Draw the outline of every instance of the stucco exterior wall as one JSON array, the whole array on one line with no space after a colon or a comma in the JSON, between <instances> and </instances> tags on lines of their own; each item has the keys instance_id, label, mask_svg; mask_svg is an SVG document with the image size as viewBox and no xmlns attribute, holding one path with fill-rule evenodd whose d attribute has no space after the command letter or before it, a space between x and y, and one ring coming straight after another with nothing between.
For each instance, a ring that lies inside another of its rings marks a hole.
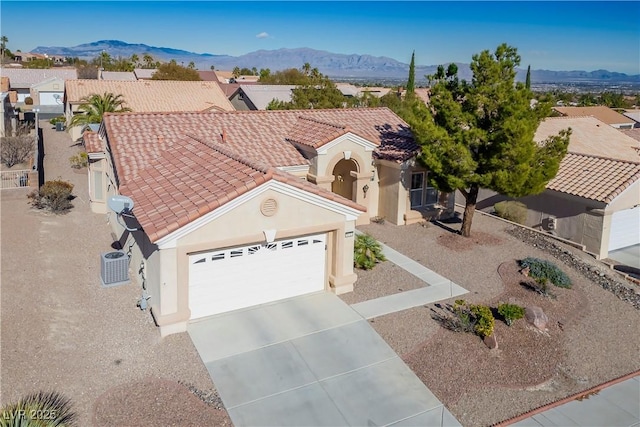
<instances>
[{"instance_id":1,"label":"stucco exterior wall","mask_svg":"<svg viewBox=\"0 0 640 427\"><path fill-rule=\"evenodd\" d=\"M345 221L344 215L324 208L275 190L268 190L177 240L176 248L159 250L159 266L160 272L157 283L148 276L147 281L153 293L150 302L154 318L161 329L161 335L183 331L190 317L188 296L189 276L189 254L197 252L261 242L265 242L264 230L276 230L275 240L310 234L327 233L326 287L339 294L353 290L353 284L357 278L353 271L353 254L355 221ZM276 213L272 216L266 216L261 213L261 206L264 200L275 199L278 205ZM148 264L150 268L159 269L150 258Z\"/></svg>"},{"instance_id":2,"label":"stucco exterior wall","mask_svg":"<svg viewBox=\"0 0 640 427\"><path fill-rule=\"evenodd\" d=\"M403 172L399 164L385 161L381 161L379 164L378 184L379 188L378 207L377 215L394 224L398 225L403 223L403 217L404 213L400 208L401 201L403 196L406 192L401 190L401 185Z\"/></svg>"}]
</instances>

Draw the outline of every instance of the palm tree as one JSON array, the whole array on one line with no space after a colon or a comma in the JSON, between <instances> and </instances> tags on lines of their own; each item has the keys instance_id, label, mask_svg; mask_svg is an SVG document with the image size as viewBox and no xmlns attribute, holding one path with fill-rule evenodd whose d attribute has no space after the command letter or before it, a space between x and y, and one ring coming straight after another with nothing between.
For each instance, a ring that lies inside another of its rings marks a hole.
<instances>
[{"instance_id":1,"label":"palm tree","mask_svg":"<svg viewBox=\"0 0 640 427\"><path fill-rule=\"evenodd\" d=\"M154 68L154 64L153 57L149 54L145 54L143 57L143 61L145 65L145 68L152 69L150 68Z\"/></svg>"},{"instance_id":2,"label":"palm tree","mask_svg":"<svg viewBox=\"0 0 640 427\"><path fill-rule=\"evenodd\" d=\"M363 234L361 235L357 235L354 244L354 265L358 268L367 270L371 269L379 262L386 261L386 257L382 254L382 246L370 235Z\"/></svg>"},{"instance_id":3,"label":"palm tree","mask_svg":"<svg viewBox=\"0 0 640 427\"><path fill-rule=\"evenodd\" d=\"M6 45L8 42L9 41L7 37L3 35L3 36L0 37L0 47L1 53L0 57L3 58L5 53Z\"/></svg>"},{"instance_id":4,"label":"palm tree","mask_svg":"<svg viewBox=\"0 0 640 427\"><path fill-rule=\"evenodd\" d=\"M105 93L102 95L94 94L82 98L82 102L79 108L80 113L73 116L68 127L82 126L86 126L90 124L97 124L101 123L105 113L110 112L120 113L133 111L129 108L124 106L125 102L121 94L115 95L112 93Z\"/></svg>"},{"instance_id":5,"label":"palm tree","mask_svg":"<svg viewBox=\"0 0 640 427\"><path fill-rule=\"evenodd\" d=\"M237 66L235 67L234 67L232 71L232 75L234 78L238 78L241 74L240 68Z\"/></svg>"},{"instance_id":6,"label":"palm tree","mask_svg":"<svg viewBox=\"0 0 640 427\"><path fill-rule=\"evenodd\" d=\"M194 61L190 61L188 65L188 68L191 69L195 69L195 65Z\"/></svg>"},{"instance_id":7,"label":"palm tree","mask_svg":"<svg viewBox=\"0 0 640 427\"><path fill-rule=\"evenodd\" d=\"M130 60L136 68L139 67L139 56L136 54L132 54Z\"/></svg>"}]
</instances>

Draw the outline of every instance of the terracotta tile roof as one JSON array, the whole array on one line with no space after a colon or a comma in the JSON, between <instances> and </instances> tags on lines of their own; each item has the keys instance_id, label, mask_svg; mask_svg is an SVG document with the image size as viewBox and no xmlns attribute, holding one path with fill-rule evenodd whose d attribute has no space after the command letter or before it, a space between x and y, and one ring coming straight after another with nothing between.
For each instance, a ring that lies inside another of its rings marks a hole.
<instances>
[{"instance_id":1,"label":"terracotta tile roof","mask_svg":"<svg viewBox=\"0 0 640 427\"><path fill-rule=\"evenodd\" d=\"M626 133L605 124L594 117L554 117L545 119L538 128L534 137L536 141L541 141L563 129L572 128L572 133L570 137L569 152L622 160L640 161L637 150L640 145L639 141L629 137Z\"/></svg>"},{"instance_id":2,"label":"terracotta tile roof","mask_svg":"<svg viewBox=\"0 0 640 427\"><path fill-rule=\"evenodd\" d=\"M207 111L212 110L234 111L233 107L216 82L188 81L139 80L135 81L100 80L67 80L65 84L65 98L67 102L79 103L83 97L108 92L123 95L126 106L137 112Z\"/></svg>"},{"instance_id":3,"label":"terracotta tile roof","mask_svg":"<svg viewBox=\"0 0 640 427\"><path fill-rule=\"evenodd\" d=\"M640 141L640 128L635 128L633 129L620 129L619 131L628 136L638 141Z\"/></svg>"},{"instance_id":4,"label":"terracotta tile roof","mask_svg":"<svg viewBox=\"0 0 640 427\"><path fill-rule=\"evenodd\" d=\"M316 149L344 134L348 131L346 126L330 123L301 115L291 129L285 139L290 142L304 145L312 147Z\"/></svg>"},{"instance_id":5,"label":"terracotta tile roof","mask_svg":"<svg viewBox=\"0 0 640 427\"><path fill-rule=\"evenodd\" d=\"M634 183L640 179L640 162L624 161L590 155L570 153L561 162L559 171L555 178L548 183L547 188L548 189L602 202L609 203L617 196Z\"/></svg>"},{"instance_id":6,"label":"terracotta tile roof","mask_svg":"<svg viewBox=\"0 0 640 427\"><path fill-rule=\"evenodd\" d=\"M416 154L419 149L413 140L406 124L387 108L360 109L318 110L253 111L204 113L107 113L103 119L107 137L112 143L112 150L117 151L116 166L120 174L120 183L125 184L127 179L134 179L137 175L137 170L145 168L159 155L187 133L203 140L224 143L242 156L257 158L274 167L307 165L308 161L287 139L302 114L306 118L326 123L335 123L347 127L357 135L379 145L375 153L377 157L397 161L405 160ZM119 146L128 148L119 153Z\"/></svg>"},{"instance_id":7,"label":"terracotta tile roof","mask_svg":"<svg viewBox=\"0 0 640 427\"><path fill-rule=\"evenodd\" d=\"M305 181L250 158L246 158L219 144L206 142L190 137L183 137L159 155L154 163L139 171L137 178L126 185L120 187L120 193L132 197L135 202L134 214L151 241L155 242L161 238L266 182L273 179L365 212L364 207Z\"/></svg>"},{"instance_id":8,"label":"terracotta tile roof","mask_svg":"<svg viewBox=\"0 0 640 427\"><path fill-rule=\"evenodd\" d=\"M575 117L578 116L592 116L609 125L620 124L635 124L634 120L630 119L610 108L605 106L592 106L588 107L552 107L557 111L565 116Z\"/></svg>"},{"instance_id":9,"label":"terracotta tile roof","mask_svg":"<svg viewBox=\"0 0 640 427\"><path fill-rule=\"evenodd\" d=\"M203 81L214 81L220 83L220 82L215 71L211 70L210 71L204 70L197 70L197 72L200 77Z\"/></svg>"},{"instance_id":10,"label":"terracotta tile roof","mask_svg":"<svg viewBox=\"0 0 640 427\"><path fill-rule=\"evenodd\" d=\"M104 151L102 144L102 142L99 138L98 133L88 130L83 133L83 138L85 149L87 153L99 153Z\"/></svg>"}]
</instances>

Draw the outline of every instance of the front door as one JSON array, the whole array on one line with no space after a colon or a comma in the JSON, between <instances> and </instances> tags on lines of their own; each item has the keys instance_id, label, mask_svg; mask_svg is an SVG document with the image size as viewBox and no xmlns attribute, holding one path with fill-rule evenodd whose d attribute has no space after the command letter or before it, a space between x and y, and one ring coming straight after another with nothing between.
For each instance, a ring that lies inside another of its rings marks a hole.
<instances>
[{"instance_id":1,"label":"front door","mask_svg":"<svg viewBox=\"0 0 640 427\"><path fill-rule=\"evenodd\" d=\"M352 160L347 160L343 159L338 162L334 168L333 172L334 180L332 183L332 192L340 195L350 200L353 200L353 191L355 179L351 174L351 172L356 172L357 168L355 162Z\"/></svg>"}]
</instances>

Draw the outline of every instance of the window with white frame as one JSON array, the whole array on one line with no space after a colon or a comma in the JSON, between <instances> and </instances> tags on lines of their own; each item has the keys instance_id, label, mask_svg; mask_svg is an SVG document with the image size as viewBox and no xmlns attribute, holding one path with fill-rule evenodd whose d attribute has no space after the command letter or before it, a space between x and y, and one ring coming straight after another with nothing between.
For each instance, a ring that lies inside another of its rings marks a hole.
<instances>
[{"instance_id":1,"label":"window with white frame","mask_svg":"<svg viewBox=\"0 0 640 427\"><path fill-rule=\"evenodd\" d=\"M428 185L428 177L426 172L415 172L411 175L410 198L411 208L426 208L434 206L438 200L438 190Z\"/></svg>"}]
</instances>

